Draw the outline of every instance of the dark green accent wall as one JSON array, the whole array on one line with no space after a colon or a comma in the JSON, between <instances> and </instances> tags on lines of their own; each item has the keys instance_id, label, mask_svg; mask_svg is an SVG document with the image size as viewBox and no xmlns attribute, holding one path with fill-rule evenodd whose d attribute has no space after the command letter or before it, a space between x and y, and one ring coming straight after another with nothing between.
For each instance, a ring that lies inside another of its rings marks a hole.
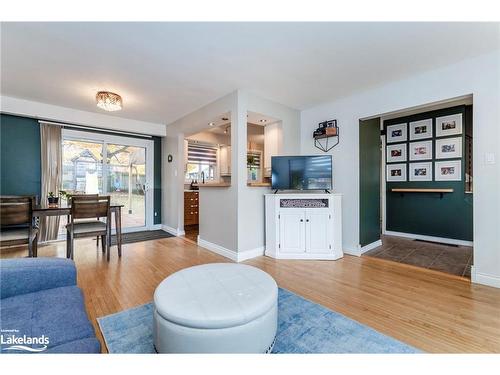
<instances>
[{"instance_id":1,"label":"dark green accent wall","mask_svg":"<svg viewBox=\"0 0 500 375\"><path fill-rule=\"evenodd\" d=\"M380 136L380 118L366 120L360 120L359 125L360 190L360 245L364 246L379 240L381 232L380 217L380 199L381 153L380 149L381 145Z\"/></svg>"},{"instance_id":2,"label":"dark green accent wall","mask_svg":"<svg viewBox=\"0 0 500 375\"><path fill-rule=\"evenodd\" d=\"M0 195L40 195L41 185L40 130L38 120L31 118L0 114L0 168ZM154 224L161 224L161 172L162 168L161 149L161 137L153 136L154 146L154 213ZM95 131L101 133L116 135L115 133Z\"/></svg>"},{"instance_id":3,"label":"dark green accent wall","mask_svg":"<svg viewBox=\"0 0 500 375\"><path fill-rule=\"evenodd\" d=\"M37 120L23 117L1 114L0 121L0 195L35 195L40 196L41 186L40 128Z\"/></svg>"},{"instance_id":4,"label":"dark green accent wall","mask_svg":"<svg viewBox=\"0 0 500 375\"><path fill-rule=\"evenodd\" d=\"M435 160L435 124L435 118L458 113L462 113L463 122L462 147L462 181L386 182L386 230L392 231L471 241L473 240L473 194L465 193L464 172L465 161L465 134L468 128L472 126L472 106L459 106L450 108L422 113L410 116L384 121L384 128L390 125L433 118L434 135L433 142L433 169ZM452 188L455 192L444 194L442 200L438 193L407 193L403 195L391 192L391 188ZM407 169L409 174L409 167L407 161ZM441 161L447 159L437 159Z\"/></svg>"}]
</instances>

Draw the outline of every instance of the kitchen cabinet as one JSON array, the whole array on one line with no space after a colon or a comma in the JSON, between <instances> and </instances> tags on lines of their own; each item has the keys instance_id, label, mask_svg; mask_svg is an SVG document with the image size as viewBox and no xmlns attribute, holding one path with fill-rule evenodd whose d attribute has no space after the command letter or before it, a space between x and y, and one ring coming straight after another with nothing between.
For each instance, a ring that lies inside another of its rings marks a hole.
<instances>
[{"instance_id":1,"label":"kitchen cabinet","mask_svg":"<svg viewBox=\"0 0 500 375\"><path fill-rule=\"evenodd\" d=\"M219 150L219 154L220 176L231 176L231 146L221 146Z\"/></svg>"},{"instance_id":2,"label":"kitchen cabinet","mask_svg":"<svg viewBox=\"0 0 500 375\"><path fill-rule=\"evenodd\" d=\"M266 194L265 198L266 220L266 234L265 255L280 259L323 259L334 260L343 257L342 245L341 194Z\"/></svg>"},{"instance_id":3,"label":"kitchen cabinet","mask_svg":"<svg viewBox=\"0 0 500 375\"><path fill-rule=\"evenodd\" d=\"M280 155L282 152L282 126L280 121L276 123L267 125L264 128L264 177L271 177L271 157Z\"/></svg>"},{"instance_id":4,"label":"kitchen cabinet","mask_svg":"<svg viewBox=\"0 0 500 375\"><path fill-rule=\"evenodd\" d=\"M199 192L185 191L184 194L184 226L191 225L199 225Z\"/></svg>"}]
</instances>

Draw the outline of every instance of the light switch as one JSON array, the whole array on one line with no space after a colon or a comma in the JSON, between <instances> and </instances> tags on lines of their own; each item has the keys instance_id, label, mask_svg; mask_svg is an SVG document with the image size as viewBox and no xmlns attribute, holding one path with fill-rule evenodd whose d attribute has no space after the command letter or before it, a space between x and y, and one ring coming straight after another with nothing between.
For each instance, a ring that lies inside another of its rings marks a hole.
<instances>
[{"instance_id":1,"label":"light switch","mask_svg":"<svg viewBox=\"0 0 500 375\"><path fill-rule=\"evenodd\" d=\"M485 164L495 164L495 153L485 153Z\"/></svg>"}]
</instances>

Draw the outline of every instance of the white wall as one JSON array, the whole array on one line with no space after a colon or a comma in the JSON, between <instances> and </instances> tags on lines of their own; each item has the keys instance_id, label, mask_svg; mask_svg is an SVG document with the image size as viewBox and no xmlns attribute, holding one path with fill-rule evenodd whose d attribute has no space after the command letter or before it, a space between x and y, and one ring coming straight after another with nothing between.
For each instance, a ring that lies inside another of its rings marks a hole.
<instances>
[{"instance_id":1,"label":"white wall","mask_svg":"<svg viewBox=\"0 0 500 375\"><path fill-rule=\"evenodd\" d=\"M359 231L359 119L380 115L407 108L420 106L470 94L473 94L474 142L474 250L473 281L500 287L500 125L500 52L497 51L397 81L301 112L301 151L304 155L321 153L313 147L312 132L319 122L330 119L338 119L340 130L340 144L331 151L334 159L334 177L335 191L344 194L343 205L343 231L344 251L354 254L358 253ZM496 164L486 164L486 154L495 154Z\"/></svg>"},{"instance_id":2,"label":"white wall","mask_svg":"<svg viewBox=\"0 0 500 375\"><path fill-rule=\"evenodd\" d=\"M184 138L208 129L208 122L223 114L231 112L231 119L233 123L233 115L237 110L237 102L238 92L233 92L189 114L167 126L167 137L163 149L164 171L162 209L165 227L170 230L182 234L184 226L183 200L184 192ZM217 188L200 188L199 232L200 238L226 249L233 250L237 248L237 186L233 183L231 187ZM233 164L238 151L232 148L232 161ZM235 141L236 133L231 129L231 143ZM170 153L173 157L173 163L167 163L166 159Z\"/></svg>"},{"instance_id":3,"label":"white wall","mask_svg":"<svg viewBox=\"0 0 500 375\"><path fill-rule=\"evenodd\" d=\"M180 145L184 137L207 129L208 123L218 116L229 112L231 119L231 159L232 171L230 187L212 188L200 188L200 211L199 223L200 239L215 245L215 249L223 249L225 256L229 251L234 255L233 259L239 259L237 253L264 248L264 194L270 192L270 189L247 187L246 153L247 149L247 112L252 111L282 120L284 137L283 148L286 154L299 154L300 115L298 111L268 100L257 97L245 91L238 90L198 110L191 113L167 126L167 135L163 149L164 155L164 177L163 210L164 226L181 234L183 227L183 198L184 166L183 154ZM173 154L174 162L166 163L167 154Z\"/></svg>"},{"instance_id":4,"label":"white wall","mask_svg":"<svg viewBox=\"0 0 500 375\"><path fill-rule=\"evenodd\" d=\"M52 121L100 128L125 132L139 133L148 135L165 136L166 132L166 128L165 124L161 124L141 121L103 114L78 110L71 108L58 106L32 101L5 96L0 96L1 111L4 113Z\"/></svg>"},{"instance_id":5,"label":"white wall","mask_svg":"<svg viewBox=\"0 0 500 375\"><path fill-rule=\"evenodd\" d=\"M242 144L243 151L238 165L241 177L239 181L238 208L238 252L244 252L264 248L265 244L265 225L264 194L271 193L271 188L247 187L246 162L246 141L247 133L245 128L239 140ZM300 153L300 112L296 110L272 101L259 97L247 92L240 94L240 103L242 111L242 115L245 119L248 111L258 113L281 120L283 138L282 143L282 154L287 155L295 155Z\"/></svg>"}]
</instances>

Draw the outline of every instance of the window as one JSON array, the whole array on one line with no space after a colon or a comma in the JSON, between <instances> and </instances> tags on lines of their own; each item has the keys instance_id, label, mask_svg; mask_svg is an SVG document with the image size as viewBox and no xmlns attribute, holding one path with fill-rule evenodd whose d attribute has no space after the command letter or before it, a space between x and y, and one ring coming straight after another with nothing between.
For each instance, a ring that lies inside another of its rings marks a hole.
<instances>
[{"instance_id":1,"label":"window","mask_svg":"<svg viewBox=\"0 0 500 375\"><path fill-rule=\"evenodd\" d=\"M189 142L188 145L188 153L185 180L190 182L194 180L198 181L202 181L202 172L204 177L205 181L215 180L216 176L217 162L217 148L213 146Z\"/></svg>"}]
</instances>

